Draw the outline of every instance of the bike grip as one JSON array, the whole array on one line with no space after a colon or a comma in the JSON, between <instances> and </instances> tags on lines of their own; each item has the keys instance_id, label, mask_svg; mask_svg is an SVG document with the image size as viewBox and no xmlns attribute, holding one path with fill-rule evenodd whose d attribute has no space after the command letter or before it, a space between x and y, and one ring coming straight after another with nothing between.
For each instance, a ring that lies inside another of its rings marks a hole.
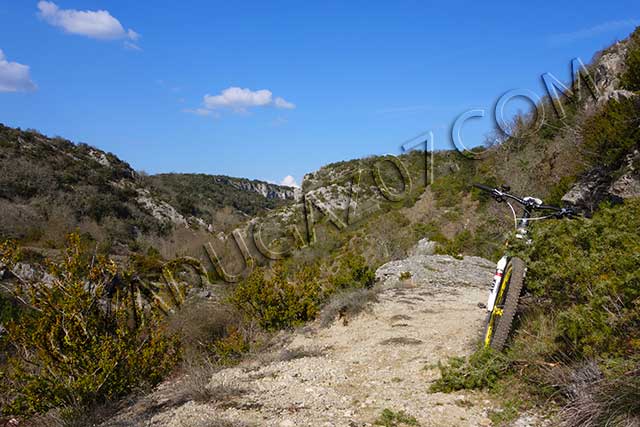
<instances>
[{"instance_id":1,"label":"bike grip","mask_svg":"<svg viewBox=\"0 0 640 427\"><path fill-rule=\"evenodd\" d=\"M559 207L555 206L545 205L541 205L537 207L537 209L544 210L550 210L558 212L563 212L563 209Z\"/></svg>"},{"instance_id":2,"label":"bike grip","mask_svg":"<svg viewBox=\"0 0 640 427\"><path fill-rule=\"evenodd\" d=\"M482 190L489 192L494 192L495 189L491 187L481 184L474 183L473 186Z\"/></svg>"}]
</instances>

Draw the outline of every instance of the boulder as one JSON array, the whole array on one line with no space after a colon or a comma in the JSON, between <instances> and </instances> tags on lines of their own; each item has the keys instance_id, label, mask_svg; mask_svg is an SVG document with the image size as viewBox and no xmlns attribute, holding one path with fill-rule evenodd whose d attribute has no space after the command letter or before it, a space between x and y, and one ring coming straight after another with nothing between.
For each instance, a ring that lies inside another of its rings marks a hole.
<instances>
[{"instance_id":1,"label":"boulder","mask_svg":"<svg viewBox=\"0 0 640 427\"><path fill-rule=\"evenodd\" d=\"M622 175L612 183L609 189L610 193L623 199L640 197L640 151L636 150L627 156Z\"/></svg>"},{"instance_id":2,"label":"boulder","mask_svg":"<svg viewBox=\"0 0 640 427\"><path fill-rule=\"evenodd\" d=\"M428 283L434 287L473 286L483 288L488 288L496 265L488 260L479 257L469 256L459 259L446 255L414 255L402 260L393 261L383 265L376 272L376 281L384 288L397 286L403 282L402 276L408 275L413 283Z\"/></svg>"},{"instance_id":3,"label":"boulder","mask_svg":"<svg viewBox=\"0 0 640 427\"><path fill-rule=\"evenodd\" d=\"M615 202L619 202L620 198L609 193L609 188L611 184L611 177L610 172L601 167L596 167L583 175L562 198L562 202L568 204L589 215L595 211L601 202L608 200Z\"/></svg>"},{"instance_id":4,"label":"boulder","mask_svg":"<svg viewBox=\"0 0 640 427\"><path fill-rule=\"evenodd\" d=\"M624 164L618 171L611 171L601 167L597 167L584 174L563 197L562 201L579 209L588 214L592 214L602 201L609 201L613 203L620 203L625 199L640 197L640 151L636 150L626 157Z\"/></svg>"},{"instance_id":5,"label":"boulder","mask_svg":"<svg viewBox=\"0 0 640 427\"><path fill-rule=\"evenodd\" d=\"M433 255L436 249L437 243L430 240L426 238L423 238L412 248L409 251L409 256L420 256Z\"/></svg>"}]
</instances>

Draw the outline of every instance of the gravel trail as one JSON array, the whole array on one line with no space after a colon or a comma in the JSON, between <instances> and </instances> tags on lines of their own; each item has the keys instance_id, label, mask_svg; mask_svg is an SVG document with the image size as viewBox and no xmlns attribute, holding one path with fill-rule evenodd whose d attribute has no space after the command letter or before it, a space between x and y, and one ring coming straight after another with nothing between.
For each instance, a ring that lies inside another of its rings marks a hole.
<instances>
[{"instance_id":1,"label":"gravel trail","mask_svg":"<svg viewBox=\"0 0 640 427\"><path fill-rule=\"evenodd\" d=\"M428 392L429 385L440 375L436 364L450 356L464 356L472 352L483 326L484 312L477 304L485 301L494 264L481 258L469 257L459 260L448 256L418 255L382 266L376 273L381 290L376 303L371 303L366 310L353 318L336 320L330 327L323 328L315 324L289 335L279 355L269 355L214 374L208 386L227 390L228 396L222 400L204 403L171 401L172 384L165 383L154 393L111 420L107 426L143 425L152 426L279 426L324 426L349 427L372 426L383 410L402 411L416 418L421 426L491 426L487 413L493 405L481 391L446 394ZM400 281L400 274L410 272L411 278Z\"/></svg>"}]
</instances>

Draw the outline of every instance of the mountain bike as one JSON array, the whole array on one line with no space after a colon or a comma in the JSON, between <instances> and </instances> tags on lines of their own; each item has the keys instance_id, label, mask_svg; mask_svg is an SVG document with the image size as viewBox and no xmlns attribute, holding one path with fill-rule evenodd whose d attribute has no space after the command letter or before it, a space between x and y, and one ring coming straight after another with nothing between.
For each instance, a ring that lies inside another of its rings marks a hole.
<instances>
[{"instance_id":1,"label":"mountain bike","mask_svg":"<svg viewBox=\"0 0 640 427\"><path fill-rule=\"evenodd\" d=\"M523 289L526 272L526 267L524 262L521 258L509 256L508 249L506 254L498 261L489 296L486 306L487 314L486 326L484 336L484 346L498 351L502 350L509 335ZM495 188L480 184L474 184L475 187L488 193L498 202L505 203L509 206L513 215L516 233L515 237L529 246L533 241L529 238L528 227L532 221L550 219L571 218L577 214L573 209L547 205L540 199L533 197L520 197L509 193L510 188L506 186ZM517 216L516 211L511 202L515 202L522 206L523 212L522 217ZM537 212L549 212L549 214L536 217L531 216Z\"/></svg>"}]
</instances>

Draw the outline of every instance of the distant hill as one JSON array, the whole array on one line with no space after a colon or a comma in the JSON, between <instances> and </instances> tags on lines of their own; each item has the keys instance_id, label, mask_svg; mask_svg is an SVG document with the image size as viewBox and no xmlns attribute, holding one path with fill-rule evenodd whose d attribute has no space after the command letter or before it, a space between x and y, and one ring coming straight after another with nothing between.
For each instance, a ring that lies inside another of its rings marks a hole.
<instances>
[{"instance_id":1,"label":"distant hill","mask_svg":"<svg viewBox=\"0 0 640 427\"><path fill-rule=\"evenodd\" d=\"M260 181L216 175L196 174L183 174L171 173L149 176L147 181L149 185L180 211L184 215L199 217L210 223L215 223L215 217L217 212L226 207L230 207L248 216L254 216L266 209L272 209L285 205L295 198L295 192L293 188L285 187Z\"/></svg>"},{"instance_id":2,"label":"distant hill","mask_svg":"<svg viewBox=\"0 0 640 427\"><path fill-rule=\"evenodd\" d=\"M220 176L169 174L150 176L134 171L128 164L114 155L85 144L75 144L60 137L50 138L35 131L16 129L0 125L0 220L0 239L17 238L22 244L39 247L55 247L61 244L64 234L78 229L88 238L93 239L106 251L124 252L144 246L153 246L173 238L178 233L186 240L191 235L224 231L263 211L290 203L294 197L294 189L258 181ZM171 256L174 250L168 247L166 256Z\"/></svg>"}]
</instances>

